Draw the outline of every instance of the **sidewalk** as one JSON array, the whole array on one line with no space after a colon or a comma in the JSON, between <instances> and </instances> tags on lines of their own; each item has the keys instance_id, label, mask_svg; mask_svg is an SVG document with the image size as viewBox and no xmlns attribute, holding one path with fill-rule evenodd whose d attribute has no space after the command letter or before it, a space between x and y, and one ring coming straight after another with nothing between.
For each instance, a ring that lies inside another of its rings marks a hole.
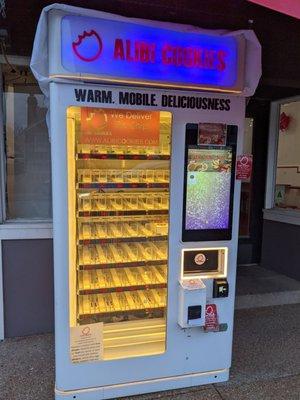
<instances>
[{"instance_id":1,"label":"sidewalk","mask_svg":"<svg viewBox=\"0 0 300 400\"><path fill-rule=\"evenodd\" d=\"M287 305L236 311L233 357L233 364L230 381L225 383L131 397L130 400L148 400L152 399L171 400L300 400L300 304ZM0 344L0 400L53 400L54 372L53 335L41 335L32 337L13 339L8 339Z\"/></svg>"},{"instance_id":2,"label":"sidewalk","mask_svg":"<svg viewBox=\"0 0 300 400\"><path fill-rule=\"evenodd\" d=\"M262 307L288 304L300 304L300 281L288 277L271 270L265 269L258 265L254 266L241 266L237 269L235 309Z\"/></svg>"}]
</instances>

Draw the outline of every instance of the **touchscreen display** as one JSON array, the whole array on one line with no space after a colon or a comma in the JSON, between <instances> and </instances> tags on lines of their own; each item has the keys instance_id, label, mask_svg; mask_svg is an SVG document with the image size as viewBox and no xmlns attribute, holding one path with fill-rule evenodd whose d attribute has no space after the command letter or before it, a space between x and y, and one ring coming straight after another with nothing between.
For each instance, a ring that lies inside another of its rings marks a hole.
<instances>
[{"instance_id":1,"label":"touchscreen display","mask_svg":"<svg viewBox=\"0 0 300 400\"><path fill-rule=\"evenodd\" d=\"M232 157L232 147L214 148L201 148L193 146L188 147L186 186L186 207L185 230L199 230L228 229L230 222L230 200Z\"/></svg>"}]
</instances>

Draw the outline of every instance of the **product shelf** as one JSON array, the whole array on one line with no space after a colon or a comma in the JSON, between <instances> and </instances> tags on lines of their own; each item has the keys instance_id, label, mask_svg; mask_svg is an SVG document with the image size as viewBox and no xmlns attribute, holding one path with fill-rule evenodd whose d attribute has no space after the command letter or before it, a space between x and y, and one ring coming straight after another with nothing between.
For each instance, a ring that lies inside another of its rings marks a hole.
<instances>
[{"instance_id":1,"label":"product shelf","mask_svg":"<svg viewBox=\"0 0 300 400\"><path fill-rule=\"evenodd\" d=\"M88 239L80 239L78 242L79 245L87 245L100 244L119 243L136 242L137 240L140 242L146 242L150 240L154 242L158 241L167 240L168 236L166 235L161 235L157 236L149 236L143 237L139 236L133 237L113 238L108 238Z\"/></svg>"},{"instance_id":2,"label":"product shelf","mask_svg":"<svg viewBox=\"0 0 300 400\"><path fill-rule=\"evenodd\" d=\"M144 290L154 288L166 288L166 268L160 267L150 266L146 268L139 267L135 268L112 269L85 271L79 271L78 282L78 290L79 294L90 294L97 293L116 292L138 290Z\"/></svg>"},{"instance_id":3,"label":"product shelf","mask_svg":"<svg viewBox=\"0 0 300 400\"><path fill-rule=\"evenodd\" d=\"M120 187L132 187L132 185L143 188L152 187L156 185L164 185L168 188L169 178L169 170L163 169L113 169L89 169L86 168L82 169L78 169L77 174L78 188L98 185L101 187L116 187L113 185L124 185Z\"/></svg>"},{"instance_id":4,"label":"product shelf","mask_svg":"<svg viewBox=\"0 0 300 400\"><path fill-rule=\"evenodd\" d=\"M129 262L115 263L91 264L86 264L82 265L78 264L77 267L78 270L90 270L103 269L114 268L116 269L130 267L152 266L162 266L167 264L167 260L166 258L164 259L154 260L144 261L146 260L135 261Z\"/></svg>"},{"instance_id":5,"label":"product shelf","mask_svg":"<svg viewBox=\"0 0 300 400\"><path fill-rule=\"evenodd\" d=\"M78 295L79 319L96 316L101 317L111 317L118 316L130 318L140 318L140 316L149 314L153 311L159 310L163 311L166 305L166 289L150 289L146 291L142 290L106 293L106 294Z\"/></svg>"},{"instance_id":6,"label":"product shelf","mask_svg":"<svg viewBox=\"0 0 300 400\"><path fill-rule=\"evenodd\" d=\"M78 314L78 323L81 325L99 322L104 322L105 324L109 323L124 322L137 320L150 319L156 320L160 318L164 318L165 314L165 306L163 307L158 307L149 309L145 309L126 311L105 312L101 313L87 314Z\"/></svg>"},{"instance_id":7,"label":"product shelf","mask_svg":"<svg viewBox=\"0 0 300 400\"><path fill-rule=\"evenodd\" d=\"M124 153L120 154L114 153L94 153L85 152L83 153L77 153L77 158L81 160L87 160L92 159L96 160L98 159L103 160L107 159L114 160L147 160L151 161L156 160L170 160L170 155L168 154L130 154Z\"/></svg>"},{"instance_id":8,"label":"product shelf","mask_svg":"<svg viewBox=\"0 0 300 400\"><path fill-rule=\"evenodd\" d=\"M163 210L131 210L109 211L99 211L95 210L89 211L83 211L81 210L77 212L78 217L85 217L83 218L92 217L103 217L118 216L116 217L123 216L149 216L168 215L168 210L161 209Z\"/></svg>"},{"instance_id":9,"label":"product shelf","mask_svg":"<svg viewBox=\"0 0 300 400\"><path fill-rule=\"evenodd\" d=\"M138 189L165 189L169 187L169 183L163 183L165 182L161 183L78 183L77 188L80 189L133 189L137 188Z\"/></svg>"},{"instance_id":10,"label":"product shelf","mask_svg":"<svg viewBox=\"0 0 300 400\"><path fill-rule=\"evenodd\" d=\"M117 221L113 218L100 219L93 222L93 220L86 222L84 218L78 225L78 244L89 245L87 244L130 242L138 241L143 242L150 240L151 241L158 241L167 240L168 228L168 222L167 218L160 217L160 219L154 217L142 218L134 216L132 218L128 217L125 217Z\"/></svg>"},{"instance_id":11,"label":"product shelf","mask_svg":"<svg viewBox=\"0 0 300 400\"><path fill-rule=\"evenodd\" d=\"M141 285L143 284L133 286L125 287L117 287L119 286L109 288L105 288L87 289L79 289L78 292L79 295L98 294L111 293L116 292L118 293L132 291L141 290L158 289L162 289L167 287L167 286L166 282L165 284L155 284Z\"/></svg>"},{"instance_id":12,"label":"product shelf","mask_svg":"<svg viewBox=\"0 0 300 400\"><path fill-rule=\"evenodd\" d=\"M169 205L169 197L168 192L151 192L147 193L143 192L115 193L105 192L101 193L87 192L78 193L78 211L82 213L83 211L94 212L122 212L129 211L134 213L151 211L168 211Z\"/></svg>"},{"instance_id":13,"label":"product shelf","mask_svg":"<svg viewBox=\"0 0 300 400\"><path fill-rule=\"evenodd\" d=\"M166 260L168 251L167 246L167 242L152 242L138 243L140 242L114 244L96 245L90 245L86 246L82 245L78 246L78 253L79 265L90 265L124 263L147 261Z\"/></svg>"}]
</instances>

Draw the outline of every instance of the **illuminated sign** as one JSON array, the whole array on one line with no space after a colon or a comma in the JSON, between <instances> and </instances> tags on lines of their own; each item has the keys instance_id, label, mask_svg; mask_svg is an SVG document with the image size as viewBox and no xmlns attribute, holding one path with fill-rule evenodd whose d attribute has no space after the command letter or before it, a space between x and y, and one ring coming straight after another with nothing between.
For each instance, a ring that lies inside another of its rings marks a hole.
<instances>
[{"instance_id":1,"label":"illuminated sign","mask_svg":"<svg viewBox=\"0 0 300 400\"><path fill-rule=\"evenodd\" d=\"M77 40L72 43L72 48L77 57L83 61L89 62L94 61L98 59L102 51L102 41L99 35L93 29L89 32L84 31L82 35L78 35ZM92 37L92 41L87 39ZM89 46L86 49L86 43Z\"/></svg>"},{"instance_id":2,"label":"illuminated sign","mask_svg":"<svg viewBox=\"0 0 300 400\"><path fill-rule=\"evenodd\" d=\"M64 69L71 73L79 73L85 75L95 75L100 79L107 81L144 83L158 85L222 88L231 88L236 86L238 77L238 41L232 36L219 36L176 31L168 29L118 21L78 16L64 16L61 23L61 58Z\"/></svg>"},{"instance_id":3,"label":"illuminated sign","mask_svg":"<svg viewBox=\"0 0 300 400\"><path fill-rule=\"evenodd\" d=\"M298 18L300 18L300 4L299 0L249 0L249 1L274 10Z\"/></svg>"}]
</instances>

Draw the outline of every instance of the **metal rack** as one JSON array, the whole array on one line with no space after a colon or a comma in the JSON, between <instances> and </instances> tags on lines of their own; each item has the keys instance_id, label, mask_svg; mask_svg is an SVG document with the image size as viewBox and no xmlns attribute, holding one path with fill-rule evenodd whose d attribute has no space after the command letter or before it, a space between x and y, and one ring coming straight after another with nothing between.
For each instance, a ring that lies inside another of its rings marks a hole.
<instances>
[{"instance_id":1,"label":"metal rack","mask_svg":"<svg viewBox=\"0 0 300 400\"><path fill-rule=\"evenodd\" d=\"M77 144L76 164L77 251L77 320L81 324L99 321L110 323L156 318L164 318L166 304L167 286L169 188L169 162L170 156L164 147L164 153L157 154L134 149L132 153L126 153L123 148L109 149ZM145 163L151 160L151 168L144 168ZM143 168L137 167L144 159Z\"/></svg>"}]
</instances>

